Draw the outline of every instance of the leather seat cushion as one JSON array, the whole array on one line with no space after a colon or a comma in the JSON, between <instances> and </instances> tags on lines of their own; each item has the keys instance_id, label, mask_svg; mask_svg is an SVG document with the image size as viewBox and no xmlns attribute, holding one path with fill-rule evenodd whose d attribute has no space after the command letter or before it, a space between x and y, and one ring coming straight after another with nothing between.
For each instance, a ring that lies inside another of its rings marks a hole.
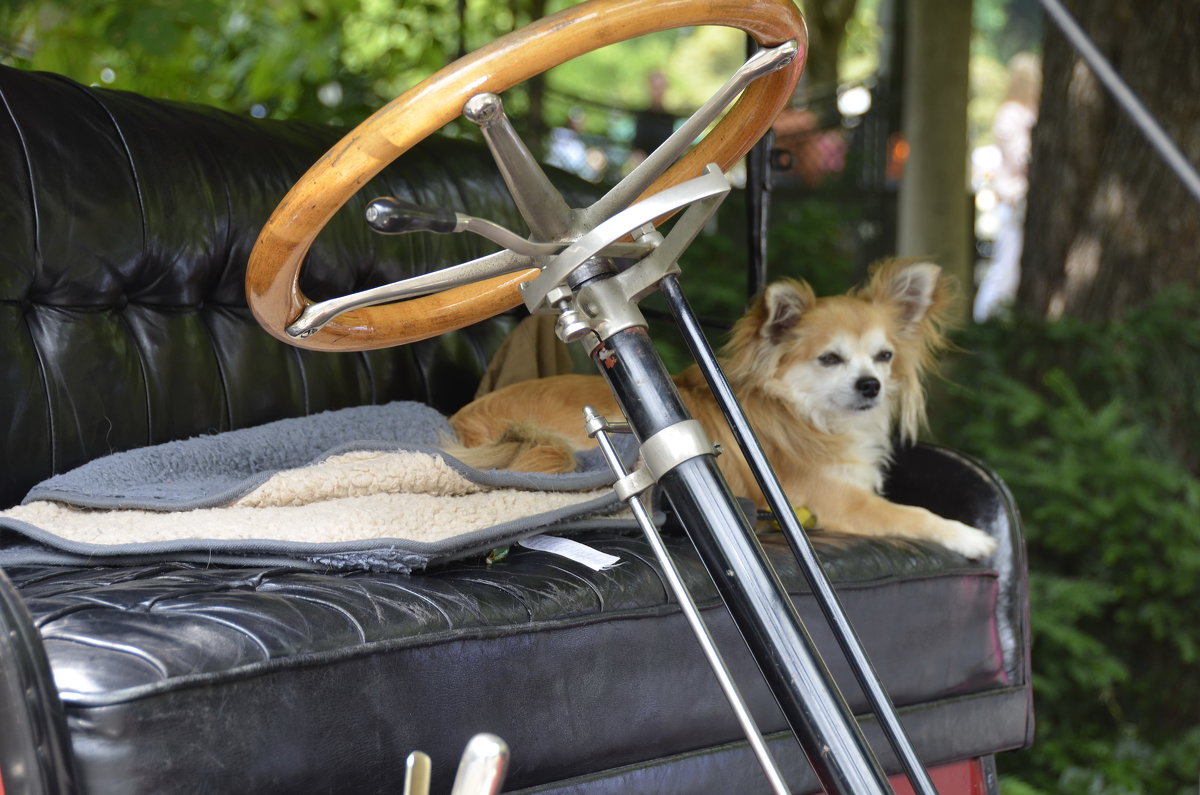
<instances>
[{"instance_id":1,"label":"leather seat cushion","mask_svg":"<svg viewBox=\"0 0 1200 795\"><path fill-rule=\"evenodd\" d=\"M622 565L600 572L539 552L517 548L499 564L465 563L419 575L319 574L282 569L210 569L180 565L108 569L17 568L9 571L39 626L69 721L76 754L90 792L353 790L402 787L403 759L414 748L432 754L440 787L448 784L461 749L474 731L495 731L513 746L508 787L530 786L736 741L738 727L642 538L600 533L586 539L593 546L621 557ZM997 629L998 573L931 546L889 541L829 538L818 547L838 582L844 605L898 707L1013 689ZM670 546L765 731L786 728L686 537L671 537ZM853 707L860 712L866 703L824 626L781 536L764 536L764 545ZM1025 726L1007 727L1019 745Z\"/></svg>"}]
</instances>

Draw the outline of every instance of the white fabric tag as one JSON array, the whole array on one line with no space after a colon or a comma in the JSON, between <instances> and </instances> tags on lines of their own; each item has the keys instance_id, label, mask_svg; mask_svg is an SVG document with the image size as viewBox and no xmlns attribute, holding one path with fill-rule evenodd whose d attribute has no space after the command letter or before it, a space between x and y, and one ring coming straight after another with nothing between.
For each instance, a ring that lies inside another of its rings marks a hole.
<instances>
[{"instance_id":1,"label":"white fabric tag","mask_svg":"<svg viewBox=\"0 0 1200 795\"><path fill-rule=\"evenodd\" d=\"M519 542L520 546L565 557L597 571L605 570L617 564L621 559L617 556L605 553L570 539L545 535L540 535L524 539Z\"/></svg>"}]
</instances>

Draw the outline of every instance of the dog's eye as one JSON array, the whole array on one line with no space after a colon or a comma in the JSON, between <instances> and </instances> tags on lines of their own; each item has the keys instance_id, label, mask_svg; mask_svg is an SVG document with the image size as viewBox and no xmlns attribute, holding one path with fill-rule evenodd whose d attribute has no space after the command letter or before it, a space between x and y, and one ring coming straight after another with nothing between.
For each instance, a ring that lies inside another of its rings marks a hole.
<instances>
[{"instance_id":1,"label":"dog's eye","mask_svg":"<svg viewBox=\"0 0 1200 795\"><path fill-rule=\"evenodd\" d=\"M834 366L843 363L843 358L836 353L831 352L827 352L820 355L817 359L820 364L826 367Z\"/></svg>"},{"instance_id":2,"label":"dog's eye","mask_svg":"<svg viewBox=\"0 0 1200 795\"><path fill-rule=\"evenodd\" d=\"M892 351L888 350L884 350L879 352L875 357L875 361L880 362L887 362L891 361L894 355Z\"/></svg>"}]
</instances>

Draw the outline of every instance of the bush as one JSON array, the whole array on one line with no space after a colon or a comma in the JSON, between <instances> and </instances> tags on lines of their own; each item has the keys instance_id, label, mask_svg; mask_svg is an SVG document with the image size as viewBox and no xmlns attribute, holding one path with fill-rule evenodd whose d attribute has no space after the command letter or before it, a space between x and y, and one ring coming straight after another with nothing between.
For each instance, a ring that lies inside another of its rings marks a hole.
<instances>
[{"instance_id":1,"label":"bush","mask_svg":"<svg viewBox=\"0 0 1200 795\"><path fill-rule=\"evenodd\" d=\"M986 459L1011 486L1024 518L1030 561L1034 681L1038 732L1033 749L999 758L1009 792L1195 793L1200 745L1200 588L1200 483L1196 470L1200 369L1200 295L1176 291L1119 323L1101 327L1068 320L1051 323L1019 317L966 330L958 341L966 353L952 364L952 375L937 399L938 440Z\"/></svg>"}]
</instances>

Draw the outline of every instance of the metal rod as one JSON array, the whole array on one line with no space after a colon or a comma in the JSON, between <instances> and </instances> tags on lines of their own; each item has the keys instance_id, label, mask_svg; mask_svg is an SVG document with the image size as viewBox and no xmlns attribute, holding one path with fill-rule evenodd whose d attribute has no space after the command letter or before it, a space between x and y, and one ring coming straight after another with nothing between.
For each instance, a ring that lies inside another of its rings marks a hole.
<instances>
[{"instance_id":1,"label":"metal rod","mask_svg":"<svg viewBox=\"0 0 1200 795\"><path fill-rule=\"evenodd\" d=\"M1040 0L1042 6L1123 109L1193 196L1200 202L1200 172L1186 157L1137 96L1128 86L1059 0Z\"/></svg>"},{"instance_id":2,"label":"metal rod","mask_svg":"<svg viewBox=\"0 0 1200 795\"><path fill-rule=\"evenodd\" d=\"M739 723L774 792L778 795L786 795L789 791L786 783L767 747L766 742L702 618L651 516L635 494L627 502L662 568L663 574L689 624ZM609 437L607 430L601 429L594 434L598 444L615 476L620 479L628 474ZM584 408L585 422L598 417L593 408L589 406Z\"/></svg>"},{"instance_id":3,"label":"metal rod","mask_svg":"<svg viewBox=\"0 0 1200 795\"><path fill-rule=\"evenodd\" d=\"M505 249L467 262L407 279L309 305L285 331L292 337L305 337L314 333L339 315L354 309L427 294L487 278L530 268L533 264L530 258Z\"/></svg>"},{"instance_id":4,"label":"metal rod","mask_svg":"<svg viewBox=\"0 0 1200 795\"><path fill-rule=\"evenodd\" d=\"M749 275L747 289L748 297L752 298L766 287L768 265L768 226L771 184L771 170L770 157L773 144L773 132L769 129L751 149L746 158L746 210ZM751 36L747 36L747 56L753 56L761 47Z\"/></svg>"},{"instance_id":5,"label":"metal rod","mask_svg":"<svg viewBox=\"0 0 1200 795\"><path fill-rule=\"evenodd\" d=\"M600 199L584 211L583 216L589 227L599 219L609 217L635 200L685 152L700 135L753 80L782 68L790 63L798 54L798 42L790 41L775 47L761 50L749 58L712 97L696 111L657 148Z\"/></svg>"},{"instance_id":6,"label":"metal rod","mask_svg":"<svg viewBox=\"0 0 1200 795\"><path fill-rule=\"evenodd\" d=\"M750 424L703 333L699 322L684 297L677 276L664 277L660 286L669 308L677 321L683 336L720 406L761 488L809 582L815 597L870 704L889 742L896 753L915 791L927 795L936 795L936 790L899 720L894 707L822 567L811 544L759 443Z\"/></svg>"},{"instance_id":7,"label":"metal rod","mask_svg":"<svg viewBox=\"0 0 1200 795\"><path fill-rule=\"evenodd\" d=\"M749 274L747 288L748 297L754 297L766 287L768 268L768 251L767 247L770 193L770 166L769 161L772 135L769 131L749 152L746 161L747 175L746 194L747 208Z\"/></svg>"},{"instance_id":8,"label":"metal rod","mask_svg":"<svg viewBox=\"0 0 1200 795\"><path fill-rule=\"evenodd\" d=\"M492 93L481 93L470 98L464 106L463 115L470 121L478 125L519 211L529 226L534 238L543 241L554 241L568 229L573 216L572 211L560 193L553 185L515 130L505 114L500 96Z\"/></svg>"},{"instance_id":9,"label":"metal rod","mask_svg":"<svg viewBox=\"0 0 1200 795\"><path fill-rule=\"evenodd\" d=\"M749 521L745 517L717 468L714 455L692 457L660 477L659 484L691 538L787 720L827 792L837 795L868 795L891 792L886 777L804 627L792 601L768 561ZM638 440L644 440L667 427L690 418L644 328L631 327L611 335L592 353Z\"/></svg>"}]
</instances>

